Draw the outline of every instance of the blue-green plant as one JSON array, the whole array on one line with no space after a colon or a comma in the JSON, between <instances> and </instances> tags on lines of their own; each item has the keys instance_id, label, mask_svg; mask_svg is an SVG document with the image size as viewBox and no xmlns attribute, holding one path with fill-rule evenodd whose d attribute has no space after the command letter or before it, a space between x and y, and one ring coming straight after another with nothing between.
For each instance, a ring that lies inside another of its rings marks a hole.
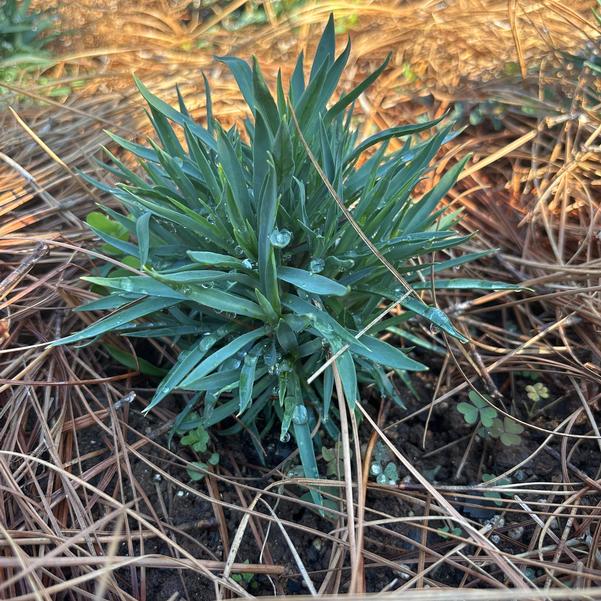
<instances>
[{"instance_id":1,"label":"blue-green plant","mask_svg":"<svg viewBox=\"0 0 601 601\"><path fill-rule=\"evenodd\" d=\"M279 73L273 93L268 87L256 60L250 64L234 56L220 58L230 69L251 111L242 128L224 129L213 115L209 85L205 82L207 112L203 125L193 118L179 93L179 108L173 108L137 81L157 137L144 145L112 135L114 142L137 157L142 169L136 173L112 153L106 169L118 179L117 185L94 183L122 203L124 213L101 206L109 225L95 217L91 227L123 266L107 263L96 276L84 278L106 295L79 310L111 312L92 325L54 344L75 343L111 332L130 337L163 339L180 352L166 377L158 385L147 412L176 390L194 392L178 420L178 431L223 424L218 433L225 436L247 431L261 455L260 440L277 424L281 439L294 435L306 476L319 476L314 446L322 449L320 429L336 439L338 430L332 365L310 384L306 380L335 352L348 408L354 410L361 384L371 384L383 395L390 395L391 384L386 371L421 371L427 367L409 356L404 348L379 340L379 333L421 318L460 341L466 340L441 309L429 305L421 298L433 289L485 289L512 288L504 283L441 276L444 272L489 253L450 253L471 238L453 230L460 214L437 207L460 173L466 158L450 168L430 191L416 197L414 188L432 168L432 160L452 134L452 125L437 121L393 127L359 141L353 114L354 103L385 70L388 60L351 90L332 99L350 54L350 44L336 57L334 21L330 17L307 74L301 53L286 88ZM383 303L400 299L405 311L381 321L360 337L357 332L382 312ZM381 256L366 246L335 200L334 191ZM380 259L383 255L414 289L410 296ZM405 139L401 149L389 150L391 139ZM435 133L428 139L414 136L432 128Z\"/></svg>"},{"instance_id":2,"label":"blue-green plant","mask_svg":"<svg viewBox=\"0 0 601 601\"><path fill-rule=\"evenodd\" d=\"M0 65L3 69L10 64L27 62L28 63L36 62L47 58L45 47L52 37L47 34L55 19L48 12L38 12L30 11L31 0L0 0Z\"/></svg>"}]
</instances>

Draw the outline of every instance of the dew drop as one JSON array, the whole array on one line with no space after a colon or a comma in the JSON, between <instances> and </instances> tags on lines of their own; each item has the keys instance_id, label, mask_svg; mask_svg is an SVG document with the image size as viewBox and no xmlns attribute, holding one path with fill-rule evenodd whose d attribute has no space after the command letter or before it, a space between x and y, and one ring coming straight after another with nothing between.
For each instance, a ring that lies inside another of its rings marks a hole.
<instances>
[{"instance_id":1,"label":"dew drop","mask_svg":"<svg viewBox=\"0 0 601 601\"><path fill-rule=\"evenodd\" d=\"M280 230L276 228L271 233L269 237L270 241L272 245L279 248L283 248L287 246L291 242L292 238L292 234L289 230L285 229Z\"/></svg>"},{"instance_id":2,"label":"dew drop","mask_svg":"<svg viewBox=\"0 0 601 601\"><path fill-rule=\"evenodd\" d=\"M295 425L303 425L307 424L308 420L308 413L306 407L303 405L297 405L294 410L292 420Z\"/></svg>"},{"instance_id":3,"label":"dew drop","mask_svg":"<svg viewBox=\"0 0 601 601\"><path fill-rule=\"evenodd\" d=\"M253 267L253 262L249 259L247 258L242 261L242 266L246 269L252 269Z\"/></svg>"},{"instance_id":4,"label":"dew drop","mask_svg":"<svg viewBox=\"0 0 601 601\"><path fill-rule=\"evenodd\" d=\"M322 272L325 268L325 263L324 259L320 258L315 258L310 261L309 266L309 271L314 274L317 274Z\"/></svg>"}]
</instances>

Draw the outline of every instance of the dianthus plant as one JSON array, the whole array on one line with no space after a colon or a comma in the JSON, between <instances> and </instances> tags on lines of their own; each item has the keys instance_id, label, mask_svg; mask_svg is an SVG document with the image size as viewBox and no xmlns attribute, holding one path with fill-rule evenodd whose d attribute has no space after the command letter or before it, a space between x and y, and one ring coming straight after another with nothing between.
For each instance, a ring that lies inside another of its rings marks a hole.
<instances>
[{"instance_id":1,"label":"dianthus plant","mask_svg":"<svg viewBox=\"0 0 601 601\"><path fill-rule=\"evenodd\" d=\"M350 53L350 44L336 57L334 24L331 18L318 44L311 67L306 71L301 53L286 87L279 73L274 90L269 90L258 64L231 57L219 58L229 67L250 110L243 128L224 129L214 117L206 79L206 117L202 124L192 118L178 90L178 109L159 99L137 80L157 137L143 145L112 135L114 142L137 157L142 169L135 173L113 154L105 167L119 180L115 186L94 182L121 203L123 212L104 207L88 219L92 228L105 243L103 250L131 268L131 272L107 262L98 276L84 278L105 295L80 309L88 311L109 310L109 314L85 329L56 343L73 343L110 332L124 336L156 339L176 350L176 358L145 410L149 411L174 391L191 391L177 425L178 431L220 425L215 434L229 435L246 430L261 454L260 440L276 426L280 438L295 437L306 476L318 476L314 447L321 448L320 437L338 435L333 364L309 384L310 376L335 353L346 401L352 411L362 384L373 385L382 395L395 396L389 373L425 370L425 366L409 356L399 345L382 341L380 334L391 327L401 333L407 320L425 319L455 338L465 340L441 310L424 302L420 292L438 288L505 288L504 284L463 279L442 279L438 274L476 258L476 253L460 256L448 252L468 239L453 230L459 215L438 209L439 202L453 185L464 163L453 165L432 189L417 198L413 193L443 143L452 136L450 125L443 126L439 121L393 127L360 140L353 117L353 104L385 70L386 62L348 92L335 94ZM335 199L336 195L377 250L411 285L415 292L408 296L378 256L365 244ZM359 331L402 295L402 312L376 323L367 333L358 336ZM429 139L414 135L427 130L435 131ZM405 140L391 150L391 140Z\"/></svg>"}]
</instances>

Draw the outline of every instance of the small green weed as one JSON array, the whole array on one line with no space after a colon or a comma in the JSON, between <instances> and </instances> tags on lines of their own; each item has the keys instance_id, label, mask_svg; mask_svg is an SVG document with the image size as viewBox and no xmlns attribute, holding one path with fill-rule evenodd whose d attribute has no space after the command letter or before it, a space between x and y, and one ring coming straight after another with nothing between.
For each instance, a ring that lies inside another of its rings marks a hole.
<instances>
[{"instance_id":1,"label":"small green weed","mask_svg":"<svg viewBox=\"0 0 601 601\"><path fill-rule=\"evenodd\" d=\"M449 526L445 526L437 530L440 537L446 540L452 538L448 535L450 534L456 537L461 537L464 535L463 531L460 527L456 527L450 528Z\"/></svg>"},{"instance_id":2,"label":"small green weed","mask_svg":"<svg viewBox=\"0 0 601 601\"><path fill-rule=\"evenodd\" d=\"M527 393L527 397L534 402L538 402L544 399L549 399L550 395L548 388L541 382L538 382L531 385L526 385L525 389Z\"/></svg>"},{"instance_id":3,"label":"small green weed","mask_svg":"<svg viewBox=\"0 0 601 601\"><path fill-rule=\"evenodd\" d=\"M255 579L255 574L250 572L244 572L242 573L235 573L231 575L232 580L246 587L253 589L258 587L257 583ZM246 560L242 563L249 564L249 560Z\"/></svg>"},{"instance_id":4,"label":"small green weed","mask_svg":"<svg viewBox=\"0 0 601 601\"><path fill-rule=\"evenodd\" d=\"M485 434L495 439L499 439L504 446L520 445L521 439L520 435L524 432L523 426L511 418L503 417L503 419L497 418L494 420L490 428L482 429L480 434Z\"/></svg>"},{"instance_id":5,"label":"small green weed","mask_svg":"<svg viewBox=\"0 0 601 601\"><path fill-rule=\"evenodd\" d=\"M469 402L462 402L457 405L457 409L463 415L465 422L469 425L473 425L480 422L486 428L490 428L498 414L495 408L491 407L484 398L474 390L470 390L468 394Z\"/></svg>"},{"instance_id":6,"label":"small green weed","mask_svg":"<svg viewBox=\"0 0 601 601\"><path fill-rule=\"evenodd\" d=\"M184 433L180 432L181 435L180 442L183 446L187 446L198 455L207 455L208 444L210 439L209 434L201 424L193 428L188 430ZM210 467L218 465L220 460L220 455L217 453L211 453L206 459L206 461L196 461L191 463L187 470L188 475L192 481L199 481L203 479ZM189 416L195 420L200 421L198 414L193 413Z\"/></svg>"},{"instance_id":7,"label":"small green weed","mask_svg":"<svg viewBox=\"0 0 601 601\"><path fill-rule=\"evenodd\" d=\"M483 439L489 437L494 439L498 439L506 446L516 445L520 443L520 436L524 429L519 423L512 419L507 417L500 418L496 409L490 405L485 398L474 390L470 390L468 394L469 402L461 402L457 405L457 409L462 415L467 425L481 424L478 433Z\"/></svg>"},{"instance_id":8,"label":"small green weed","mask_svg":"<svg viewBox=\"0 0 601 601\"><path fill-rule=\"evenodd\" d=\"M495 505L500 506L503 504L502 500L502 496L511 497L511 494L488 490L484 492L484 496L494 501ZM505 486L511 483L511 480L506 478L502 478L497 481L493 484L497 487ZM495 474L483 473L483 482L488 482L496 478Z\"/></svg>"}]
</instances>

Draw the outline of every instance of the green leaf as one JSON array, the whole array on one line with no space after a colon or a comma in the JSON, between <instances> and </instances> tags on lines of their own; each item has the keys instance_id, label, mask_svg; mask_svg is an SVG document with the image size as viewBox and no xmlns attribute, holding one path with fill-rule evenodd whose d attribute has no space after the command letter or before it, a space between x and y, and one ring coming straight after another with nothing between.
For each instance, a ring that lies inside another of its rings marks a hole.
<instances>
[{"instance_id":1,"label":"green leaf","mask_svg":"<svg viewBox=\"0 0 601 601\"><path fill-rule=\"evenodd\" d=\"M465 420L467 424L472 425L478 421L479 417L479 413L478 409L471 404L466 402L462 402L457 405L458 411L463 414Z\"/></svg>"},{"instance_id":2,"label":"green leaf","mask_svg":"<svg viewBox=\"0 0 601 601\"><path fill-rule=\"evenodd\" d=\"M193 386L195 382L213 371L227 359L243 349L246 346L267 334L268 328L262 327L255 330L239 336L205 359L190 372L185 380L181 383L181 387L185 389L189 386Z\"/></svg>"},{"instance_id":3,"label":"green leaf","mask_svg":"<svg viewBox=\"0 0 601 601\"><path fill-rule=\"evenodd\" d=\"M217 147L224 171L227 175L227 182L231 190L236 207L239 214L244 220L251 221L252 217L250 213L250 201L247 187L245 183L246 179L243 170L242 166L230 141L227 135L223 134L218 137L217 143Z\"/></svg>"},{"instance_id":4,"label":"green leaf","mask_svg":"<svg viewBox=\"0 0 601 601\"><path fill-rule=\"evenodd\" d=\"M211 348L232 329L228 325L211 334L207 334L198 342L186 350L181 352L178 359L164 379L157 388L151 401L143 413L147 413L175 389L179 386L182 381L203 359Z\"/></svg>"},{"instance_id":5,"label":"green leaf","mask_svg":"<svg viewBox=\"0 0 601 601\"><path fill-rule=\"evenodd\" d=\"M252 72L253 82L254 110L262 115L272 134L275 135L279 125L280 119L275 101L268 89L256 58L254 58Z\"/></svg>"},{"instance_id":6,"label":"green leaf","mask_svg":"<svg viewBox=\"0 0 601 601\"><path fill-rule=\"evenodd\" d=\"M494 420L498 414L496 410L492 407L488 406L480 409L479 414L480 412L480 420L484 427L488 428L491 427Z\"/></svg>"},{"instance_id":7,"label":"green leaf","mask_svg":"<svg viewBox=\"0 0 601 601\"><path fill-rule=\"evenodd\" d=\"M191 462L186 469L189 479L197 482L203 480L208 470L207 464L202 462Z\"/></svg>"},{"instance_id":8,"label":"green leaf","mask_svg":"<svg viewBox=\"0 0 601 601\"><path fill-rule=\"evenodd\" d=\"M247 299L237 295L214 288L203 288L198 286L181 284L175 289L187 298L194 301L199 304L213 309L218 312L228 312L237 315L241 315L261 320L263 319L263 313L257 304Z\"/></svg>"},{"instance_id":9,"label":"green leaf","mask_svg":"<svg viewBox=\"0 0 601 601\"><path fill-rule=\"evenodd\" d=\"M251 109L255 107L255 102L253 90L253 75L250 66L244 61L236 57L226 56L216 56L216 59L225 64L226 64L234 76L239 88L243 95L246 102Z\"/></svg>"},{"instance_id":10,"label":"green leaf","mask_svg":"<svg viewBox=\"0 0 601 601\"><path fill-rule=\"evenodd\" d=\"M520 435L523 433L524 429L522 425L515 421L507 417L504 417L503 428L504 426L504 431L500 437L502 443L506 446L519 445L521 441Z\"/></svg>"},{"instance_id":11,"label":"green leaf","mask_svg":"<svg viewBox=\"0 0 601 601\"><path fill-rule=\"evenodd\" d=\"M291 267L281 267L278 271L278 278L307 292L320 295L326 295L345 296L349 291L347 287L329 278L300 269Z\"/></svg>"},{"instance_id":12,"label":"green leaf","mask_svg":"<svg viewBox=\"0 0 601 601\"><path fill-rule=\"evenodd\" d=\"M267 321L272 324L274 324L279 320L279 316L268 300L259 290L255 288L255 295Z\"/></svg>"},{"instance_id":13,"label":"green leaf","mask_svg":"<svg viewBox=\"0 0 601 601\"><path fill-rule=\"evenodd\" d=\"M441 309L434 307L429 307L420 300L408 297L402 304L415 313L423 317L429 321L434 325L449 334L463 343L466 343L468 340L465 336L455 329L447 315Z\"/></svg>"},{"instance_id":14,"label":"green leaf","mask_svg":"<svg viewBox=\"0 0 601 601\"><path fill-rule=\"evenodd\" d=\"M310 75L310 79L314 79L318 70L325 64L326 66L333 62L335 51L335 27L333 15L334 14L330 13L326 26L318 43L311 71Z\"/></svg>"},{"instance_id":15,"label":"green leaf","mask_svg":"<svg viewBox=\"0 0 601 601\"><path fill-rule=\"evenodd\" d=\"M412 359L401 350L385 342L364 334L361 339L362 346L355 344L351 345L351 351L356 354L360 355L376 363L388 366L395 369L413 371L424 371L428 369L426 366Z\"/></svg>"},{"instance_id":16,"label":"green leaf","mask_svg":"<svg viewBox=\"0 0 601 601\"><path fill-rule=\"evenodd\" d=\"M249 406L252 400L252 394L255 381L255 377L258 360L262 350L261 347L258 346L250 352L246 354L240 374L239 387L239 397L240 401L239 414L242 414Z\"/></svg>"},{"instance_id":17,"label":"green leaf","mask_svg":"<svg viewBox=\"0 0 601 601\"><path fill-rule=\"evenodd\" d=\"M110 331L118 327L132 322L140 318L175 305L180 301L171 299L159 298L148 298L141 301L130 307L123 309L100 320L80 331L71 335L52 342L50 346L56 346L64 344L69 344L89 338L93 338Z\"/></svg>"},{"instance_id":18,"label":"green leaf","mask_svg":"<svg viewBox=\"0 0 601 601\"><path fill-rule=\"evenodd\" d=\"M488 405L484 397L474 390L470 389L468 393L468 397L471 403L477 408L482 408L488 406Z\"/></svg>"},{"instance_id":19,"label":"green leaf","mask_svg":"<svg viewBox=\"0 0 601 601\"><path fill-rule=\"evenodd\" d=\"M151 93L145 85L134 75L134 81L139 91L150 106L161 114L176 123L183 126L185 125L206 144L211 148L215 148L215 142L205 129Z\"/></svg>"},{"instance_id":20,"label":"green leaf","mask_svg":"<svg viewBox=\"0 0 601 601\"><path fill-rule=\"evenodd\" d=\"M391 128L373 135L368 138L355 147L352 151L344 160L346 164L351 163L357 159L361 154L374 145L388 140L393 138L397 138L416 134L431 128L438 124L444 117L444 115L437 119L418 124L413 124Z\"/></svg>"},{"instance_id":21,"label":"green leaf","mask_svg":"<svg viewBox=\"0 0 601 601\"><path fill-rule=\"evenodd\" d=\"M270 238L272 232L275 226L278 203L275 168L269 161L265 185L263 186L258 211L258 268L262 291L278 315L281 311L281 305L276 275L277 271L273 249Z\"/></svg>"},{"instance_id":22,"label":"green leaf","mask_svg":"<svg viewBox=\"0 0 601 601\"><path fill-rule=\"evenodd\" d=\"M326 123L330 122L343 111L367 89L374 83L376 79L380 76L387 66L391 58L391 54L388 54L384 62L371 74L367 77L349 93L341 98L327 113L326 118L325 116Z\"/></svg>"},{"instance_id":23,"label":"green leaf","mask_svg":"<svg viewBox=\"0 0 601 601\"><path fill-rule=\"evenodd\" d=\"M488 290L521 290L522 286L499 281L471 279L465 278L458 278L454 279L438 279L434 280L434 288L439 289L455 289ZM426 281L413 284L413 288L417 290L430 289L433 287L431 279Z\"/></svg>"},{"instance_id":24,"label":"green leaf","mask_svg":"<svg viewBox=\"0 0 601 601\"><path fill-rule=\"evenodd\" d=\"M136 221L136 233L138 241L140 264L143 266L147 264L150 244L150 231L149 226L152 213L146 210Z\"/></svg>"},{"instance_id":25,"label":"green leaf","mask_svg":"<svg viewBox=\"0 0 601 601\"><path fill-rule=\"evenodd\" d=\"M142 276L112 277L101 277L85 276L80 279L96 285L125 292L136 294L142 296L160 297L180 300L186 300L186 296L180 293L150 276Z\"/></svg>"},{"instance_id":26,"label":"green leaf","mask_svg":"<svg viewBox=\"0 0 601 601\"><path fill-rule=\"evenodd\" d=\"M407 218L403 225L404 232L409 233L417 231L428 218L455 183L460 173L467 162L471 157L471 155L467 155L455 165L445 172L436 186L422 197L410 210L407 214Z\"/></svg>"},{"instance_id":27,"label":"green leaf","mask_svg":"<svg viewBox=\"0 0 601 601\"><path fill-rule=\"evenodd\" d=\"M187 254L194 262L205 266L236 269L244 270L244 265L243 261L237 258L222 254L210 252L194 251L188 251Z\"/></svg>"},{"instance_id":28,"label":"green leaf","mask_svg":"<svg viewBox=\"0 0 601 601\"><path fill-rule=\"evenodd\" d=\"M297 59L290 81L290 96L295 106L302 95L305 89L304 74L304 52L301 50Z\"/></svg>"},{"instance_id":29,"label":"green leaf","mask_svg":"<svg viewBox=\"0 0 601 601\"><path fill-rule=\"evenodd\" d=\"M105 234L122 241L126 241L129 235L127 229L117 222L112 220L101 212L93 211L86 216L86 223L96 231Z\"/></svg>"},{"instance_id":30,"label":"green leaf","mask_svg":"<svg viewBox=\"0 0 601 601\"><path fill-rule=\"evenodd\" d=\"M298 396L295 402L297 403L294 407L292 419L294 434L298 447L301 461L306 478L318 479L319 475L309 423L308 411ZM324 503L322 497L319 492L312 488L310 492L314 502L320 506Z\"/></svg>"},{"instance_id":31,"label":"green leaf","mask_svg":"<svg viewBox=\"0 0 601 601\"><path fill-rule=\"evenodd\" d=\"M181 438L181 442L183 445L191 447L195 452L201 453L207 450L209 439L209 434L202 426L198 426L196 429L189 431L186 435Z\"/></svg>"},{"instance_id":32,"label":"green leaf","mask_svg":"<svg viewBox=\"0 0 601 601\"><path fill-rule=\"evenodd\" d=\"M157 367L145 359L132 355L132 354L112 345L104 343L104 347L112 358L121 364L128 368L150 376L162 376L166 374L166 370Z\"/></svg>"}]
</instances>

